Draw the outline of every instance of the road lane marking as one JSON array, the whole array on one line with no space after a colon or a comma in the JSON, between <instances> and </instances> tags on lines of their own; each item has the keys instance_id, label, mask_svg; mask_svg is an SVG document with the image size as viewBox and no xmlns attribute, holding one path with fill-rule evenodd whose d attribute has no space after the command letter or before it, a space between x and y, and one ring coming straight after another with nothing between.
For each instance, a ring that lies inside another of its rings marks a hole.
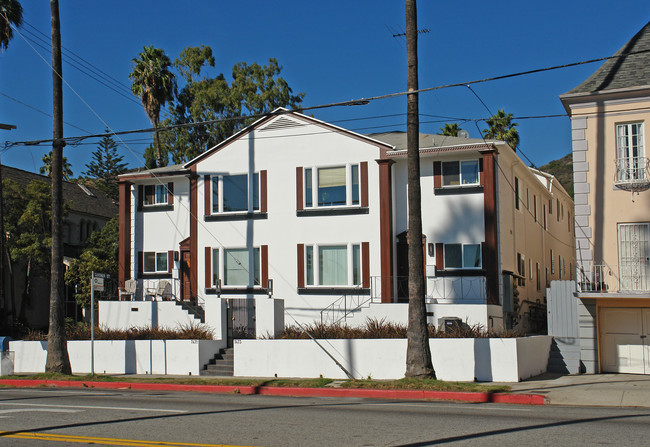
<instances>
[{"instance_id":1,"label":"road lane marking","mask_svg":"<svg viewBox=\"0 0 650 447\"><path fill-rule=\"evenodd\" d=\"M83 410L64 409L52 408L53 409L41 408L34 408L32 409L26 408L24 409L14 409L0 410L0 414L16 413L21 412L42 412L65 413L77 413Z\"/></svg>"},{"instance_id":2,"label":"road lane marking","mask_svg":"<svg viewBox=\"0 0 650 447\"><path fill-rule=\"evenodd\" d=\"M109 410L130 411L156 412L167 413L177 413L175 414L187 413L187 411L183 410L152 408L121 407L101 406L75 405L66 405L44 404L24 403L4 402L0 402L0 406L19 406L32 407L55 408L91 409Z\"/></svg>"},{"instance_id":3,"label":"road lane marking","mask_svg":"<svg viewBox=\"0 0 650 447\"><path fill-rule=\"evenodd\" d=\"M68 435L62 435L47 433L15 432L0 431L0 437L46 441L77 443L86 443L116 446L122 446L151 447L156 446L175 447L254 447L252 446L197 443L173 442L112 438L82 436Z\"/></svg>"}]
</instances>

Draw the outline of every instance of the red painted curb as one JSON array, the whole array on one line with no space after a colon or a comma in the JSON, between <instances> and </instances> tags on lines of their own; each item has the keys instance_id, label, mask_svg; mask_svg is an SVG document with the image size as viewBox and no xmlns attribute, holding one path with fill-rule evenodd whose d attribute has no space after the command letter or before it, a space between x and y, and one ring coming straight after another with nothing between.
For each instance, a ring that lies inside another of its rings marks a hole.
<instances>
[{"instance_id":1,"label":"red painted curb","mask_svg":"<svg viewBox=\"0 0 650 447\"><path fill-rule=\"evenodd\" d=\"M0 379L0 385L5 385L17 387L35 387L44 386L55 387L113 389L123 389L157 391L184 391L229 394L286 396L303 397L337 397L360 398L421 400L445 400L478 403L484 403L488 402L510 404L535 405L543 405L547 403L544 395L471 392L433 391L421 390L386 390L342 388L308 388L286 387L202 385L129 382L111 382L17 379Z\"/></svg>"}]
</instances>

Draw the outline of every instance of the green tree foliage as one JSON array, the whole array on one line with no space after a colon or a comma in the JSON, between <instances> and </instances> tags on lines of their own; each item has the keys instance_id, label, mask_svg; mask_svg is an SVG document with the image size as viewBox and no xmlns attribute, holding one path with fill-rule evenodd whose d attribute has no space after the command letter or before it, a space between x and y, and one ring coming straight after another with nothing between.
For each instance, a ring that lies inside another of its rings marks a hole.
<instances>
[{"instance_id":1,"label":"green tree foliage","mask_svg":"<svg viewBox=\"0 0 650 447\"><path fill-rule=\"evenodd\" d=\"M38 169L40 173L51 177L52 161L52 150L48 154L44 154L41 159L44 165ZM73 178L73 172L71 168L71 165L66 157L62 157L62 164L63 176L64 180L69 181Z\"/></svg>"},{"instance_id":2,"label":"green tree foliage","mask_svg":"<svg viewBox=\"0 0 650 447\"><path fill-rule=\"evenodd\" d=\"M79 305L85 307L90 305L90 279L92 271L110 274L112 278L117 277L118 271L118 254L119 222L117 218L113 218L99 231L93 232L86 247L82 252L80 257L74 260L65 274L65 280L68 285L76 288L75 299ZM96 293L96 300L100 296Z\"/></svg>"},{"instance_id":3,"label":"green tree foliage","mask_svg":"<svg viewBox=\"0 0 650 447\"><path fill-rule=\"evenodd\" d=\"M211 77L206 74L207 67L214 67L214 60L210 46L185 48L173 64L183 82L182 86L177 90L167 118L162 125L179 125L202 122L243 115L268 113L278 107L297 108L302 101L304 93L294 94L285 79L280 76L282 68L275 59L271 58L267 65L239 63L232 68L232 81L228 82L223 74ZM251 120L229 121L179 128L164 132L161 136L162 146L167 148L174 163L186 162L229 137L234 133L249 124Z\"/></svg>"},{"instance_id":4,"label":"green tree foliage","mask_svg":"<svg viewBox=\"0 0 650 447\"><path fill-rule=\"evenodd\" d=\"M0 50L7 50L9 42L13 37L13 31L12 26L19 27L22 23L22 19L23 9L20 3L16 0L0 0Z\"/></svg>"},{"instance_id":5,"label":"green tree foliage","mask_svg":"<svg viewBox=\"0 0 650 447\"><path fill-rule=\"evenodd\" d=\"M91 162L86 165L87 170L84 174L96 180L95 185L113 199L118 201L118 191L117 176L125 172L127 168L127 164L122 162L124 157L117 154L117 145L110 135L105 135L100 141L97 148L92 154L93 158Z\"/></svg>"},{"instance_id":6,"label":"green tree foliage","mask_svg":"<svg viewBox=\"0 0 650 447\"><path fill-rule=\"evenodd\" d=\"M161 108L169 101L173 100L176 87L174 74L170 71L171 61L163 50L146 45L138 56L132 59L133 67L129 77L132 81L131 91L140 98L146 113L155 129L158 127ZM165 166L160 149L159 135L156 129L154 133L154 146L157 166Z\"/></svg>"},{"instance_id":7,"label":"green tree foliage","mask_svg":"<svg viewBox=\"0 0 650 447\"><path fill-rule=\"evenodd\" d=\"M499 109L497 113L485 121L490 128L482 131L485 139L493 139L506 142L514 150L516 150L520 141L518 131L516 128L519 124L513 122L513 114L506 114L503 109Z\"/></svg>"},{"instance_id":8,"label":"green tree foliage","mask_svg":"<svg viewBox=\"0 0 650 447\"><path fill-rule=\"evenodd\" d=\"M461 130L458 124L459 123L451 123L453 124L446 123L444 127L439 129L441 130L443 136L449 136L458 137L458 132Z\"/></svg>"}]
</instances>

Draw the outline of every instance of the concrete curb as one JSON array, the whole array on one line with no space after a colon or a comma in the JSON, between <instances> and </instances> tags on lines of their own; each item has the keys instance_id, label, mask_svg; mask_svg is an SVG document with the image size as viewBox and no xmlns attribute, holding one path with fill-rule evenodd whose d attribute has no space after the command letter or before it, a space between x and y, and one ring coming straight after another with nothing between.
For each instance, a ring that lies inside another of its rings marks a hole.
<instances>
[{"instance_id":1,"label":"concrete curb","mask_svg":"<svg viewBox=\"0 0 650 447\"><path fill-rule=\"evenodd\" d=\"M463 392L412 390L390 390L335 388L309 388L287 387L202 385L131 382L107 382L21 379L0 379L0 385L29 388L38 387L83 388L112 389L124 389L154 391L178 391L227 394L285 396L302 397L333 397L412 400L445 400L478 403L496 403L530 405L544 405L548 403L543 395L476 392Z\"/></svg>"}]
</instances>

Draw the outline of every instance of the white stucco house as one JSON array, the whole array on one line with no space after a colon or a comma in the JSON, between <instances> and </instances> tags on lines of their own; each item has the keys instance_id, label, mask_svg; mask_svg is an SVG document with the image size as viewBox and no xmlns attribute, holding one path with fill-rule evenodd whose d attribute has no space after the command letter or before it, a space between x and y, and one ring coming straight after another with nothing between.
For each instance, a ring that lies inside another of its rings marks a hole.
<instances>
[{"instance_id":1,"label":"white stucco house","mask_svg":"<svg viewBox=\"0 0 650 447\"><path fill-rule=\"evenodd\" d=\"M204 306L218 299L244 302L267 297L283 300L285 323L320 321L364 322L366 316L406 321L406 237L407 222L405 133L398 132L362 135L299 113L279 109L185 164L120 175L120 282L137 279L136 297L140 299L161 280L171 282L173 298ZM505 142L422 134L420 143L423 232L429 322L440 324L453 317L490 328L511 327L524 321L534 326L544 303L545 286L552 279L570 278L574 265L573 202L554 177L527 167Z\"/></svg>"}]
</instances>

